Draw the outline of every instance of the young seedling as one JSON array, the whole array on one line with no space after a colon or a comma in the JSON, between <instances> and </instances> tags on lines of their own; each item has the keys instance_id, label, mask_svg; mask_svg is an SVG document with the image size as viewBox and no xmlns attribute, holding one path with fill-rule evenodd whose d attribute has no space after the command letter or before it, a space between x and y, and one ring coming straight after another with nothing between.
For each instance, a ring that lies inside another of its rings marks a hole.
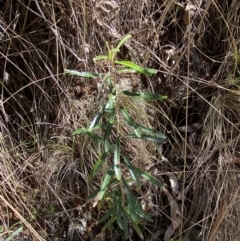
<instances>
[{"instance_id":1,"label":"young seedling","mask_svg":"<svg viewBox=\"0 0 240 241\"><path fill-rule=\"evenodd\" d=\"M159 180L143 170L140 169L133 165L130 159L122 149L122 141L127 138L157 142L158 143L164 143L166 138L164 134L160 132L137 123L129 113L126 106L120 103L119 98L119 91L117 86L118 78L123 73L128 72L150 76L157 73L155 69L144 68L130 61L117 60L116 56L122 46L127 40L131 38L131 35L126 35L115 48L109 47L107 43L108 54L95 57L93 61L107 60L109 64L109 72L105 75L96 73L82 72L66 69L65 73L88 78L102 78L108 89L107 95L108 99L99 112L95 116L91 124L87 127L76 130L72 133L73 136L78 135L87 135L101 144L104 151L96 162L92 169L90 176L90 181L94 178L105 162L112 159L112 163L106 173L101 185L98 190L91 194L89 198L95 198L95 204L101 207L104 202L108 202L110 208L106 213L98 222L106 222L102 229L105 230L111 227L115 221L123 231L126 239L129 237L129 221L139 236L143 238L143 233L139 226L143 221L152 222L151 217L145 212L135 196L131 193L130 182L135 184L138 189L140 188L140 177L145 179L160 187L163 185ZM137 93L126 90L120 92L128 98L137 98L145 100L163 100L167 98L166 96L147 92ZM127 125L131 128L133 132L123 135L119 131L120 124ZM122 169L128 168L131 178L126 177ZM103 134L98 135L100 129Z\"/></svg>"}]
</instances>

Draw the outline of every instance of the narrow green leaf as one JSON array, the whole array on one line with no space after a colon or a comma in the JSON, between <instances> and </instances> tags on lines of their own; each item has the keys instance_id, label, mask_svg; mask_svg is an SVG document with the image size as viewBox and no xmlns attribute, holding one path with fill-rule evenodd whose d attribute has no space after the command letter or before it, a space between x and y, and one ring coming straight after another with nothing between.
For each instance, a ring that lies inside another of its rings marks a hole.
<instances>
[{"instance_id":1,"label":"narrow green leaf","mask_svg":"<svg viewBox=\"0 0 240 241\"><path fill-rule=\"evenodd\" d=\"M101 124L97 124L92 130L93 131L100 129L105 129L107 126L107 124L103 123L99 123Z\"/></svg>"},{"instance_id":2,"label":"narrow green leaf","mask_svg":"<svg viewBox=\"0 0 240 241\"><path fill-rule=\"evenodd\" d=\"M116 214L116 210L117 208L115 204L111 209L107 211L105 215L97 222L100 223L101 223L108 219L109 217L113 215L114 217L115 215L113 214Z\"/></svg>"},{"instance_id":3,"label":"narrow green leaf","mask_svg":"<svg viewBox=\"0 0 240 241\"><path fill-rule=\"evenodd\" d=\"M161 188L163 186L162 182L158 180L158 179L154 177L150 174L136 167L134 167L135 171L145 179L151 182Z\"/></svg>"},{"instance_id":4,"label":"narrow green leaf","mask_svg":"<svg viewBox=\"0 0 240 241\"><path fill-rule=\"evenodd\" d=\"M116 60L115 63L118 64L131 68L138 72L138 73L142 73L142 74L150 76L157 73L157 70L146 68L144 68L130 61L122 61Z\"/></svg>"},{"instance_id":5,"label":"narrow green leaf","mask_svg":"<svg viewBox=\"0 0 240 241\"><path fill-rule=\"evenodd\" d=\"M165 96L158 94L145 92L141 94L140 98L150 100L163 100L167 98L167 96Z\"/></svg>"},{"instance_id":6,"label":"narrow green leaf","mask_svg":"<svg viewBox=\"0 0 240 241\"><path fill-rule=\"evenodd\" d=\"M135 70L130 68L121 68L117 70L117 73L121 74L124 73L139 73Z\"/></svg>"},{"instance_id":7,"label":"narrow green leaf","mask_svg":"<svg viewBox=\"0 0 240 241\"><path fill-rule=\"evenodd\" d=\"M72 131L72 136L79 135L85 133L89 131L88 128L81 128L79 129L78 129L73 132Z\"/></svg>"},{"instance_id":8,"label":"narrow green leaf","mask_svg":"<svg viewBox=\"0 0 240 241\"><path fill-rule=\"evenodd\" d=\"M108 59L108 56L104 55L100 55L98 56L97 56L94 58L93 59L94 62L105 59Z\"/></svg>"},{"instance_id":9,"label":"narrow green leaf","mask_svg":"<svg viewBox=\"0 0 240 241\"><path fill-rule=\"evenodd\" d=\"M109 114L108 117L109 122L112 124L114 123L116 113L114 108Z\"/></svg>"},{"instance_id":10,"label":"narrow green leaf","mask_svg":"<svg viewBox=\"0 0 240 241\"><path fill-rule=\"evenodd\" d=\"M114 202L117 207L117 216L116 214L117 218L116 220L118 224L118 226L119 226L121 230L123 230L122 215L122 211L123 213L122 208L122 200L121 196L118 196L117 194L116 198L115 202Z\"/></svg>"},{"instance_id":11,"label":"narrow green leaf","mask_svg":"<svg viewBox=\"0 0 240 241\"><path fill-rule=\"evenodd\" d=\"M93 133L87 132L86 133L87 135L91 137L91 138L100 142L104 143L104 139L98 135Z\"/></svg>"},{"instance_id":12,"label":"narrow green leaf","mask_svg":"<svg viewBox=\"0 0 240 241\"><path fill-rule=\"evenodd\" d=\"M103 197L107 189L114 174L113 167L111 167L108 171L106 175L105 176L105 177L101 186L101 189L99 195L99 199L100 201Z\"/></svg>"},{"instance_id":13,"label":"narrow green leaf","mask_svg":"<svg viewBox=\"0 0 240 241\"><path fill-rule=\"evenodd\" d=\"M114 110L115 108L116 102L115 97L112 93L108 95L110 96L109 97L107 105L105 107L105 111L109 112L110 111Z\"/></svg>"},{"instance_id":14,"label":"narrow green leaf","mask_svg":"<svg viewBox=\"0 0 240 241\"><path fill-rule=\"evenodd\" d=\"M137 215L148 222L153 222L154 220L145 212L144 211L140 212L139 211L137 208Z\"/></svg>"},{"instance_id":15,"label":"narrow green leaf","mask_svg":"<svg viewBox=\"0 0 240 241\"><path fill-rule=\"evenodd\" d=\"M137 138L141 138L141 134L139 129L138 128L134 128L132 127L134 132L137 137Z\"/></svg>"},{"instance_id":16,"label":"narrow green leaf","mask_svg":"<svg viewBox=\"0 0 240 241\"><path fill-rule=\"evenodd\" d=\"M88 199L92 199L95 198L98 194L100 190L100 188L97 189L91 193L89 194Z\"/></svg>"},{"instance_id":17,"label":"narrow green leaf","mask_svg":"<svg viewBox=\"0 0 240 241\"><path fill-rule=\"evenodd\" d=\"M110 52L110 50L111 50L109 46L108 41L106 41L106 44L108 52Z\"/></svg>"},{"instance_id":18,"label":"narrow green leaf","mask_svg":"<svg viewBox=\"0 0 240 241\"><path fill-rule=\"evenodd\" d=\"M99 121L101 118L103 114L102 112L99 112L94 118L92 122L89 127L88 131L91 132L95 126L99 123Z\"/></svg>"},{"instance_id":19,"label":"narrow green leaf","mask_svg":"<svg viewBox=\"0 0 240 241\"><path fill-rule=\"evenodd\" d=\"M104 133L104 141L107 141L112 131L113 123L109 123L108 121L108 123Z\"/></svg>"},{"instance_id":20,"label":"narrow green leaf","mask_svg":"<svg viewBox=\"0 0 240 241\"><path fill-rule=\"evenodd\" d=\"M105 141L104 144L105 152L109 153L109 154L113 152L115 149L115 144L111 144L107 141Z\"/></svg>"},{"instance_id":21,"label":"narrow green leaf","mask_svg":"<svg viewBox=\"0 0 240 241\"><path fill-rule=\"evenodd\" d=\"M94 179L93 178L96 174L100 168L107 157L108 156L108 152L107 154L106 152L102 154L102 155L98 160L93 167L93 168L90 175L90 180Z\"/></svg>"},{"instance_id":22,"label":"narrow green leaf","mask_svg":"<svg viewBox=\"0 0 240 241\"><path fill-rule=\"evenodd\" d=\"M135 183L137 188L140 189L140 184L138 176L132 164L126 155L126 154L122 152L121 155L123 157L124 163L127 167Z\"/></svg>"},{"instance_id":23,"label":"narrow green leaf","mask_svg":"<svg viewBox=\"0 0 240 241\"><path fill-rule=\"evenodd\" d=\"M166 136L162 133L153 129L151 129L149 128L138 124L138 126L141 130L146 132L149 133L153 134L160 138L165 139L166 139Z\"/></svg>"},{"instance_id":24,"label":"narrow green leaf","mask_svg":"<svg viewBox=\"0 0 240 241\"><path fill-rule=\"evenodd\" d=\"M139 236L141 240L144 240L144 237L142 232L139 226L136 222L132 222L133 228Z\"/></svg>"},{"instance_id":25,"label":"narrow green leaf","mask_svg":"<svg viewBox=\"0 0 240 241\"><path fill-rule=\"evenodd\" d=\"M108 59L109 59L111 63L113 63L115 56L117 52L111 45L111 48L108 54Z\"/></svg>"},{"instance_id":26,"label":"narrow green leaf","mask_svg":"<svg viewBox=\"0 0 240 241\"><path fill-rule=\"evenodd\" d=\"M112 196L113 198L116 194L116 190L112 190L114 191L109 191L105 193L104 198L98 202L98 208L101 209L103 204L105 204L105 201L108 200L112 200ZM111 186L114 185L118 185L119 183L119 181L115 179L112 179L109 185Z\"/></svg>"},{"instance_id":27,"label":"narrow green leaf","mask_svg":"<svg viewBox=\"0 0 240 241\"><path fill-rule=\"evenodd\" d=\"M115 49L117 52L121 49L120 48L123 44L125 42L132 37L129 33L128 35L127 35L124 37L122 39L119 43Z\"/></svg>"},{"instance_id":28,"label":"narrow green leaf","mask_svg":"<svg viewBox=\"0 0 240 241\"><path fill-rule=\"evenodd\" d=\"M153 222L154 221L142 208L141 204L138 202L137 201L136 207L136 211L138 216L145 220L149 222Z\"/></svg>"},{"instance_id":29,"label":"narrow green leaf","mask_svg":"<svg viewBox=\"0 0 240 241\"><path fill-rule=\"evenodd\" d=\"M141 136L141 133L139 129L138 130L138 126L134 120L128 113L126 109L122 106L120 106L120 110L123 115L125 120L131 127L138 138L142 137Z\"/></svg>"},{"instance_id":30,"label":"narrow green leaf","mask_svg":"<svg viewBox=\"0 0 240 241\"><path fill-rule=\"evenodd\" d=\"M125 179L122 177L123 182L126 193L128 204L128 205L130 209L130 214L132 219L134 223L137 223L138 221L136 211L135 209L136 201L130 190L130 189Z\"/></svg>"},{"instance_id":31,"label":"narrow green leaf","mask_svg":"<svg viewBox=\"0 0 240 241\"><path fill-rule=\"evenodd\" d=\"M129 91L122 91L123 94L128 96L135 97L140 97L141 95L141 93L137 93Z\"/></svg>"},{"instance_id":32,"label":"narrow green leaf","mask_svg":"<svg viewBox=\"0 0 240 241\"><path fill-rule=\"evenodd\" d=\"M115 96L113 94L109 94L109 99L107 104L105 108L105 111L109 113L108 118L109 122L112 123L113 123L115 118L116 104Z\"/></svg>"},{"instance_id":33,"label":"narrow green leaf","mask_svg":"<svg viewBox=\"0 0 240 241\"><path fill-rule=\"evenodd\" d=\"M148 140L149 141L153 141L159 143L165 143L165 138L160 138L155 136L144 134L142 134L141 139Z\"/></svg>"},{"instance_id":34,"label":"narrow green leaf","mask_svg":"<svg viewBox=\"0 0 240 241\"><path fill-rule=\"evenodd\" d=\"M116 60L115 63L118 64L131 68L140 73L143 73L144 75L144 68L130 61L124 61Z\"/></svg>"},{"instance_id":35,"label":"narrow green leaf","mask_svg":"<svg viewBox=\"0 0 240 241\"><path fill-rule=\"evenodd\" d=\"M116 94L116 90L115 90L112 82L110 78L109 77L108 75L105 79L106 83L107 82L110 93L112 93L114 96Z\"/></svg>"},{"instance_id":36,"label":"narrow green leaf","mask_svg":"<svg viewBox=\"0 0 240 241\"><path fill-rule=\"evenodd\" d=\"M131 216L130 211L130 210L128 203L125 207L124 205L124 209L127 215L127 216Z\"/></svg>"},{"instance_id":37,"label":"narrow green leaf","mask_svg":"<svg viewBox=\"0 0 240 241\"><path fill-rule=\"evenodd\" d=\"M91 128L91 130L88 129L90 128L82 128L75 130L72 134L72 136L78 135L86 133L87 135L91 135L89 133L99 129L104 129L108 126L106 124L100 123L102 124L98 124L93 127L95 128Z\"/></svg>"},{"instance_id":38,"label":"narrow green leaf","mask_svg":"<svg viewBox=\"0 0 240 241\"><path fill-rule=\"evenodd\" d=\"M4 240L6 241L10 241L14 239L15 237L16 236L21 232L23 231L23 226L20 226L17 230L12 233L9 237Z\"/></svg>"},{"instance_id":39,"label":"narrow green leaf","mask_svg":"<svg viewBox=\"0 0 240 241\"><path fill-rule=\"evenodd\" d=\"M144 72L146 72L143 74L147 75L151 75L149 76L156 74L157 74L158 71L154 69L146 68L144 68Z\"/></svg>"},{"instance_id":40,"label":"narrow green leaf","mask_svg":"<svg viewBox=\"0 0 240 241\"><path fill-rule=\"evenodd\" d=\"M122 136L125 138L135 138L145 140L149 141L153 141L159 143L164 143L165 141L165 139L154 136L149 135L145 134L141 134L141 137L139 138L138 137L136 134L129 134Z\"/></svg>"},{"instance_id":41,"label":"narrow green leaf","mask_svg":"<svg viewBox=\"0 0 240 241\"><path fill-rule=\"evenodd\" d=\"M103 226L102 231L103 232L109 228L114 222L116 218L115 214L114 216L113 214L112 216L107 223Z\"/></svg>"},{"instance_id":42,"label":"narrow green leaf","mask_svg":"<svg viewBox=\"0 0 240 241\"><path fill-rule=\"evenodd\" d=\"M114 145L111 145L106 139L104 142L104 148L105 152L110 152L110 148L111 150Z\"/></svg>"},{"instance_id":43,"label":"narrow green leaf","mask_svg":"<svg viewBox=\"0 0 240 241\"><path fill-rule=\"evenodd\" d=\"M74 70L65 69L64 72L65 70L65 74L66 73L77 76L91 78L101 77L102 75L97 73L83 72L81 72Z\"/></svg>"},{"instance_id":44,"label":"narrow green leaf","mask_svg":"<svg viewBox=\"0 0 240 241\"><path fill-rule=\"evenodd\" d=\"M119 137L117 137L116 140L116 146L114 152L114 168L116 176L117 179L120 180L121 180L121 176L120 161L120 144Z\"/></svg>"},{"instance_id":45,"label":"narrow green leaf","mask_svg":"<svg viewBox=\"0 0 240 241\"><path fill-rule=\"evenodd\" d=\"M163 100L167 98L167 96L161 95L160 94L148 93L149 92L138 93L127 91L122 91L122 93L128 96L142 98L140 99L153 100Z\"/></svg>"},{"instance_id":46,"label":"narrow green leaf","mask_svg":"<svg viewBox=\"0 0 240 241\"><path fill-rule=\"evenodd\" d=\"M128 229L127 214L124 208L123 210L123 214L122 212L123 218L123 227L125 239L128 239L129 233Z\"/></svg>"},{"instance_id":47,"label":"narrow green leaf","mask_svg":"<svg viewBox=\"0 0 240 241\"><path fill-rule=\"evenodd\" d=\"M147 73L147 75L152 75L157 74L158 71L156 69L144 68L144 69Z\"/></svg>"},{"instance_id":48,"label":"narrow green leaf","mask_svg":"<svg viewBox=\"0 0 240 241\"><path fill-rule=\"evenodd\" d=\"M116 54L115 50L111 44L110 47L108 43L106 40L106 44L108 51L108 58L111 63L113 63L113 60L115 56L115 52Z\"/></svg>"},{"instance_id":49,"label":"narrow green leaf","mask_svg":"<svg viewBox=\"0 0 240 241\"><path fill-rule=\"evenodd\" d=\"M131 118L127 111L123 106L120 106L120 110L122 113L122 114L128 123L129 122L133 122L134 124L134 121L132 117Z\"/></svg>"}]
</instances>

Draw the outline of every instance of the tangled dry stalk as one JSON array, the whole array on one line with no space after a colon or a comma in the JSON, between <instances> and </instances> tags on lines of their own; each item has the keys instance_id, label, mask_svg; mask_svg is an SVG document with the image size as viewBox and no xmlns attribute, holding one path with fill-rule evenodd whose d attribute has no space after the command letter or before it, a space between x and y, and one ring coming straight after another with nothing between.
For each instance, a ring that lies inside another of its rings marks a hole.
<instances>
[{"instance_id":1,"label":"tangled dry stalk","mask_svg":"<svg viewBox=\"0 0 240 241\"><path fill-rule=\"evenodd\" d=\"M21 222L25 225L25 236L29 232L28 240L44 240L59 237L63 229L53 228L54 213L58 218L59 226L69 229L71 225L60 222L58 214L63 213L70 223L74 223L73 218L92 214L87 227L82 233L82 240L92 239L102 228L95 223L104 213L95 209L87 199L88 194L97 188L99 183L89 183L88 178L94 161L99 155L99 147L93 142L84 137L71 138L72 130L88 125L102 100L101 80L89 82L82 78L71 77L63 74L65 68L83 71L106 72L105 67L94 63L92 59L97 55L106 53L105 41L115 44L126 34L131 33L133 37L131 43L123 47L119 59L130 59L139 64L160 70L156 77L149 79L141 77L133 82L137 87L168 95L168 101L144 107L142 119L154 127L163 131L168 135L168 143L162 146L150 145L144 142L138 145L130 142L126 144L126 151L131 155L134 162L156 174L165 184L163 189L159 190L145 184L142 193L137 193L148 213L154 217L155 221L154 225L142 224L151 231L146 233L146 237L156 240L168 240L170 236L176 240L184 237L190 240L236 240L240 233L239 226L239 179L240 149L239 135L240 123L240 89L239 85L240 65L240 29L239 25L240 7L238 1L203 1L152 1L148 0L106 1L82 0L68 1L64 0L50 1L9 0L0 2L0 81L1 85L0 102L0 204L2 236L7 238L15 229L14 224ZM117 229L103 239L120 240L121 232ZM196 123L200 125L200 130L189 131ZM130 103L134 115L134 108L139 108L138 103Z\"/></svg>"}]
</instances>

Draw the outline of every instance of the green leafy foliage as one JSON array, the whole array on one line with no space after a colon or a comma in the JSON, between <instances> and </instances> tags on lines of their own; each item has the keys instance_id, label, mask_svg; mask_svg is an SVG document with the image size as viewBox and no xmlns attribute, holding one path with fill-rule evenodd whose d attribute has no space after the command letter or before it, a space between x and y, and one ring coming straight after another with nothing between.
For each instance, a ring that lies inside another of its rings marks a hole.
<instances>
[{"instance_id":1,"label":"green leafy foliage","mask_svg":"<svg viewBox=\"0 0 240 241\"><path fill-rule=\"evenodd\" d=\"M141 188L141 179L143 178L162 188L162 183L155 177L133 165L127 154L122 151L123 141L127 138L135 138L141 140L150 141L160 143L164 143L166 138L164 134L141 124L137 123L131 115L124 104L118 102L117 82L115 78L115 68L119 74L126 72L139 73L150 76L158 72L155 70L142 67L130 61L120 61L115 59L121 47L127 40L131 38L131 35L126 35L119 43L116 48L112 47L107 44L108 54L94 57L94 61L107 60L111 67L109 72L104 76L101 74L84 72L80 72L72 70L65 70L66 73L88 78L102 77L104 82L108 88L106 94L107 100L98 113L94 117L88 127L80 128L72 133L73 136L80 135L86 135L98 142L104 151L94 165L90 174L91 181L105 166L105 174L102 182L99 188L90 194L89 198L94 198L96 203L100 209L105 202L110 207L99 221L100 223L104 222L103 230L111 228L114 223L117 223L120 229L123 230L125 239L127 239L129 234L129 224L142 239L143 235L140 225L143 222L152 222L152 219L143 209L137 198L133 194L130 188L133 182L138 190ZM158 94L145 92L141 93L130 92L125 90L121 92L128 98L140 98L149 101L153 100L162 101L168 97ZM132 129L133 133L129 133L124 135L119 131L120 125L128 126ZM123 167L129 171L130 176L126 176L128 172L122 171ZM109 164L111 161L110 167L106 168ZM140 115L139 121L142 120Z\"/></svg>"}]
</instances>

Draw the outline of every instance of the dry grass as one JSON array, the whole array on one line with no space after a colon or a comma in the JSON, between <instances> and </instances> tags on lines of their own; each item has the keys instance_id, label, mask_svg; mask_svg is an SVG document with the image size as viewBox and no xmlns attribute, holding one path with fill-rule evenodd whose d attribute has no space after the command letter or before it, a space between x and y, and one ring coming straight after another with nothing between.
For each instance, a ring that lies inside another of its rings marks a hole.
<instances>
[{"instance_id":1,"label":"dry grass","mask_svg":"<svg viewBox=\"0 0 240 241\"><path fill-rule=\"evenodd\" d=\"M133 37L130 43L122 49L119 58L128 59L148 67L160 69L156 77L150 79L141 77L135 81L141 82L141 88L168 95L169 100L164 103L155 103L141 108L139 103L122 101L141 122L165 132L170 142L162 147L146 143L126 142L125 147L133 161L160 178L165 183L164 192L145 184L145 190L138 194L149 207L148 211L155 219L154 226L146 225L155 236L162 240L177 212L181 213L180 223L173 228L172 237L190 237L195 230L199 231L200 240L216 241L221 240L236 240L240 233L239 226L239 216L240 110L240 92L239 88L240 62L240 30L239 23L240 7L238 1L194 1L189 5L180 6L173 1L145 1L141 0L91 1L78 0L72 1L30 1L26 0L18 1L9 0L0 4L0 81L1 85L0 102L0 214L0 226L4 226L4 235L8 236L14 229L13 225L20 220L30 233L33 240L45 240L43 220L50 222L46 217L47 210L54 205L54 212L62 212L71 219L70 208L85 213L92 213L92 218L88 225L94 230L98 230L99 226L91 224L104 214L94 209L87 199L88 194L99 186L101 176L92 182L87 181L95 160L99 157L101 151L96 143L83 136L71 138L72 130L88 125L104 99L104 93L97 87L102 81L90 82L84 79L63 75L64 68L86 71L107 72L107 68L91 60L97 55L106 53L106 41L114 45L126 34L131 33ZM189 125L199 121L201 126L197 151L190 148L189 134L179 131L180 126ZM174 181L179 185L176 196L170 182ZM121 238L116 229L116 237ZM141 114L135 115L140 108ZM171 203L176 203L175 210Z\"/></svg>"}]
</instances>

